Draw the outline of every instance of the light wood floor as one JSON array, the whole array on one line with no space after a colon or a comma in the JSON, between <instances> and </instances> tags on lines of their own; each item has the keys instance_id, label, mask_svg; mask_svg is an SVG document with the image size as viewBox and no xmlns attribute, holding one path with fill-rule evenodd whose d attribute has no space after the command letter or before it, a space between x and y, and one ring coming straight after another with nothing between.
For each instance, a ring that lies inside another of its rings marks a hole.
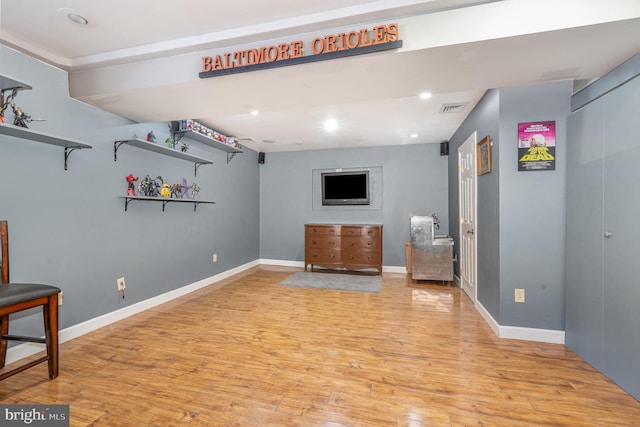
<instances>
[{"instance_id":1,"label":"light wood floor","mask_svg":"<svg viewBox=\"0 0 640 427\"><path fill-rule=\"evenodd\" d=\"M373 294L283 287L278 284L298 269L262 266L61 345L60 377L48 381L45 364L0 382L0 403L70 404L71 426L219 426L511 426L542 425L590 426L640 426L640 403L563 346L497 339L459 288L424 283L414 284L405 274L385 273L381 294Z\"/></svg>"}]
</instances>

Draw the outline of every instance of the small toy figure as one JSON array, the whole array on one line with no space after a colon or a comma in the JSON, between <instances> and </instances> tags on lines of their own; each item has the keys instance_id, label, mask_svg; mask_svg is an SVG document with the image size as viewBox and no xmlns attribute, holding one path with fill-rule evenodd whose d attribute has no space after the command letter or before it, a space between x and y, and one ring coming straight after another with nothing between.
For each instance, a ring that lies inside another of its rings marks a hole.
<instances>
[{"instance_id":1,"label":"small toy figure","mask_svg":"<svg viewBox=\"0 0 640 427\"><path fill-rule=\"evenodd\" d=\"M199 191L200 191L200 187L194 182L191 186L191 198L194 199Z\"/></svg>"},{"instance_id":2,"label":"small toy figure","mask_svg":"<svg viewBox=\"0 0 640 427\"><path fill-rule=\"evenodd\" d=\"M18 92L19 88L9 88L0 90L0 123L4 123L4 119L3 117L4 113L8 106L12 103ZM11 93L5 97L5 93L9 90L11 90Z\"/></svg>"},{"instance_id":3,"label":"small toy figure","mask_svg":"<svg viewBox=\"0 0 640 427\"><path fill-rule=\"evenodd\" d=\"M177 183L172 185L171 186L171 198L182 198L183 192L182 184L181 183Z\"/></svg>"},{"instance_id":4,"label":"small toy figure","mask_svg":"<svg viewBox=\"0 0 640 427\"><path fill-rule=\"evenodd\" d=\"M19 127L28 128L27 123L31 121L31 115L22 111L20 107L16 107L14 102L12 100L11 105L14 115L14 125Z\"/></svg>"},{"instance_id":5,"label":"small toy figure","mask_svg":"<svg viewBox=\"0 0 640 427\"><path fill-rule=\"evenodd\" d=\"M138 181L139 177L135 176L134 175L130 173L127 177L126 175L126 180L128 184L127 191L127 195L131 195L136 196L135 186L135 182Z\"/></svg>"},{"instance_id":6,"label":"small toy figure","mask_svg":"<svg viewBox=\"0 0 640 427\"><path fill-rule=\"evenodd\" d=\"M181 151L183 152L187 152L188 148L188 144L187 146L186 142L182 142L181 145Z\"/></svg>"},{"instance_id":7,"label":"small toy figure","mask_svg":"<svg viewBox=\"0 0 640 427\"><path fill-rule=\"evenodd\" d=\"M170 136L165 140L166 145L167 143L168 148L173 149L175 148L175 143L174 139Z\"/></svg>"},{"instance_id":8,"label":"small toy figure","mask_svg":"<svg viewBox=\"0 0 640 427\"><path fill-rule=\"evenodd\" d=\"M191 186L188 186L187 180L184 178L182 179L181 192L182 193L180 197L181 198L189 198L189 191L191 188Z\"/></svg>"},{"instance_id":9,"label":"small toy figure","mask_svg":"<svg viewBox=\"0 0 640 427\"><path fill-rule=\"evenodd\" d=\"M165 198L169 198L171 196L170 185L171 184L165 183L162 184L162 188L160 191L160 196Z\"/></svg>"},{"instance_id":10,"label":"small toy figure","mask_svg":"<svg viewBox=\"0 0 640 427\"><path fill-rule=\"evenodd\" d=\"M146 139L147 141L152 143L156 143L156 137L153 131L150 131L147 135Z\"/></svg>"},{"instance_id":11,"label":"small toy figure","mask_svg":"<svg viewBox=\"0 0 640 427\"><path fill-rule=\"evenodd\" d=\"M151 179L149 175L147 175L139 182L139 191L142 196L151 197L158 197L160 194L161 187L163 183L163 180L161 176L156 177L155 179Z\"/></svg>"}]
</instances>

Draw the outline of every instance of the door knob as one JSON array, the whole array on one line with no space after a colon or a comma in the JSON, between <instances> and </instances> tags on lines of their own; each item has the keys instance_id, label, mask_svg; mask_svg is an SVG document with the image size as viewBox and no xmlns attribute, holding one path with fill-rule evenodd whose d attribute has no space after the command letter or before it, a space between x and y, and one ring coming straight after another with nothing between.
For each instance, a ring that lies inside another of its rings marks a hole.
<instances>
[{"instance_id":1,"label":"door knob","mask_svg":"<svg viewBox=\"0 0 640 427\"><path fill-rule=\"evenodd\" d=\"M471 229L466 232L469 234L474 234L474 230L472 229Z\"/></svg>"},{"instance_id":2,"label":"door knob","mask_svg":"<svg viewBox=\"0 0 640 427\"><path fill-rule=\"evenodd\" d=\"M604 234L605 239L606 238L610 238L612 235L612 233L608 231L607 230Z\"/></svg>"}]
</instances>

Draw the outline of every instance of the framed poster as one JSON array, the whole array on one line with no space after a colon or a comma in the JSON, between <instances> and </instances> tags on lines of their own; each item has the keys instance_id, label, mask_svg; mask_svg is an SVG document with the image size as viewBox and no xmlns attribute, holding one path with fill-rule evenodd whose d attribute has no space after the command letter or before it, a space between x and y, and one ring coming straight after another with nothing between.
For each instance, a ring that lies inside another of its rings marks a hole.
<instances>
[{"instance_id":1,"label":"framed poster","mask_svg":"<svg viewBox=\"0 0 640 427\"><path fill-rule=\"evenodd\" d=\"M492 168L491 163L491 141L489 135L488 135L481 140L481 141L477 143L477 174L482 175L491 172Z\"/></svg>"},{"instance_id":2,"label":"framed poster","mask_svg":"<svg viewBox=\"0 0 640 427\"><path fill-rule=\"evenodd\" d=\"M539 122L518 123L518 171L555 170L555 164L556 134L555 121L543 121Z\"/></svg>"}]
</instances>

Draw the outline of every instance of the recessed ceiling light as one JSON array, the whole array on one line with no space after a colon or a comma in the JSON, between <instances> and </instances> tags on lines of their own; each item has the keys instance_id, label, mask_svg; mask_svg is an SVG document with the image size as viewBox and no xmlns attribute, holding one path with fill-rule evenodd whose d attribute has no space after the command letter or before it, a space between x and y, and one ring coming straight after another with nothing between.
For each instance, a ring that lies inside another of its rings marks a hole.
<instances>
[{"instance_id":1,"label":"recessed ceiling light","mask_svg":"<svg viewBox=\"0 0 640 427\"><path fill-rule=\"evenodd\" d=\"M419 94L419 97L422 99L427 99L431 97L433 95L429 92L423 92Z\"/></svg>"},{"instance_id":2,"label":"recessed ceiling light","mask_svg":"<svg viewBox=\"0 0 640 427\"><path fill-rule=\"evenodd\" d=\"M57 11L60 16L66 16L70 20L75 23L80 25L84 25L88 24L88 20L80 14L78 10L71 8L64 7L66 8L59 8Z\"/></svg>"},{"instance_id":3,"label":"recessed ceiling light","mask_svg":"<svg viewBox=\"0 0 640 427\"><path fill-rule=\"evenodd\" d=\"M413 139L414 139L418 137L418 134L417 133L413 133L408 136Z\"/></svg>"},{"instance_id":4,"label":"recessed ceiling light","mask_svg":"<svg viewBox=\"0 0 640 427\"><path fill-rule=\"evenodd\" d=\"M258 110L252 110L250 114L253 116L257 116L259 114Z\"/></svg>"},{"instance_id":5,"label":"recessed ceiling light","mask_svg":"<svg viewBox=\"0 0 640 427\"><path fill-rule=\"evenodd\" d=\"M74 13L69 13L67 16L71 21L77 24L82 25L86 25L88 24L88 20L82 16Z\"/></svg>"},{"instance_id":6,"label":"recessed ceiling light","mask_svg":"<svg viewBox=\"0 0 640 427\"><path fill-rule=\"evenodd\" d=\"M275 143L275 140L269 139L263 139L262 142L267 143Z\"/></svg>"},{"instance_id":7,"label":"recessed ceiling light","mask_svg":"<svg viewBox=\"0 0 640 427\"><path fill-rule=\"evenodd\" d=\"M324 122L324 129L327 131L333 131L337 129L338 125L337 121L334 119L329 119Z\"/></svg>"}]
</instances>

